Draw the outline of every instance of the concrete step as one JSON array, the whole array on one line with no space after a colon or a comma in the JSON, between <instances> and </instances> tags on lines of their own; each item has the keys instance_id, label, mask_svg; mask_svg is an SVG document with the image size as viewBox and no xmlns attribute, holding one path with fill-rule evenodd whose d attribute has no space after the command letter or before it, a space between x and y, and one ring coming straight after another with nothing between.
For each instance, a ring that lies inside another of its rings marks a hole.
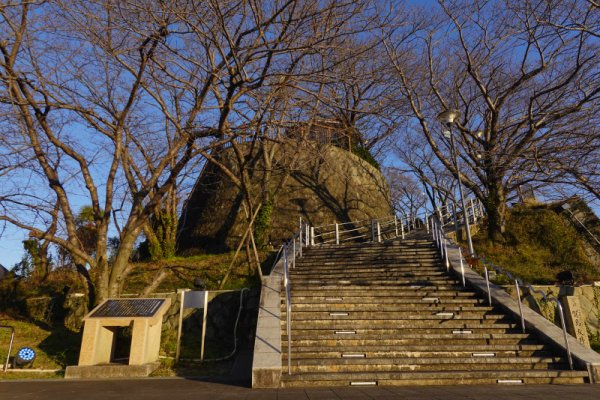
<instances>
[{"instance_id":1,"label":"concrete step","mask_svg":"<svg viewBox=\"0 0 600 400\"><path fill-rule=\"evenodd\" d=\"M292 375L287 374L288 339L287 335L285 297L281 301L282 319L281 325L283 386L297 386L402 385L530 383L584 383L587 378L587 371L568 371L565 356L540 343L534 335L521 333L518 322L486 304L486 300L462 286L456 278L448 274L437 250L430 240L395 240L382 243L351 243L304 248L304 254L290 271L292 293L291 336Z\"/></svg>"},{"instance_id":2,"label":"concrete step","mask_svg":"<svg viewBox=\"0 0 600 400\"><path fill-rule=\"evenodd\" d=\"M461 337L444 337L444 335L417 335L401 338L395 337L391 338L387 337L373 339L357 338L344 338L342 337L330 339L308 339L301 336L295 336L292 332L292 345L294 349L304 347L315 348L319 346L324 347L340 346L341 349L346 349L352 352L356 347L367 346L389 346L389 348L402 348L413 345L430 345L434 347L442 348L449 345L505 345L536 344L533 338L528 337L523 339L515 335L508 335L504 337L493 338ZM282 343L287 344L287 340L282 339Z\"/></svg>"},{"instance_id":3,"label":"concrete step","mask_svg":"<svg viewBox=\"0 0 600 400\"><path fill-rule=\"evenodd\" d=\"M447 285L435 284L429 285L425 282L421 281L406 282L406 283L387 282L378 284L371 284L366 280L357 280L355 281L347 281L350 283L344 285L336 284L314 285L291 282L292 290L331 290L339 292L345 290L356 290L383 291L387 290L396 292L397 291L403 291L428 290L432 291L453 290L460 290L460 285Z\"/></svg>"},{"instance_id":4,"label":"concrete step","mask_svg":"<svg viewBox=\"0 0 600 400\"><path fill-rule=\"evenodd\" d=\"M309 320L319 320L323 321L332 320L357 320L367 324L372 320L386 320L390 321L399 320L433 320L437 321L442 320L498 320L506 318L501 314L495 314L490 311L481 310L471 311L450 311L434 310L426 311L420 310L416 314L414 310L366 311L358 311L347 309L349 310L329 311L302 311L292 312L292 321Z\"/></svg>"},{"instance_id":5,"label":"concrete step","mask_svg":"<svg viewBox=\"0 0 600 400\"><path fill-rule=\"evenodd\" d=\"M359 302L344 301L343 303L315 303L311 304L301 303L292 303L292 312L344 312L342 311L354 312L358 311L363 312L422 312L426 313L431 312L489 312L495 308L487 306L463 305L456 305L417 301L411 303L389 304L380 304L376 303L366 304ZM283 302L282 306L286 305Z\"/></svg>"},{"instance_id":6,"label":"concrete step","mask_svg":"<svg viewBox=\"0 0 600 400\"><path fill-rule=\"evenodd\" d=\"M395 372L361 373L337 373L333 374L311 373L302 373L290 375L282 374L282 387L322 386L326 387L359 385L364 386L435 385L454 385L461 384L480 385L513 384L519 383L526 384L578 384L587 382L587 372L583 371L503 371L493 370L481 371L456 370L452 371L424 372Z\"/></svg>"},{"instance_id":7,"label":"concrete step","mask_svg":"<svg viewBox=\"0 0 600 400\"><path fill-rule=\"evenodd\" d=\"M421 296L372 296L346 296L342 297L338 296L332 297L316 295L317 296L295 296L293 299L293 305L328 304L355 304L372 305L403 304L408 305L427 304L436 305L466 306L480 304L482 305L487 304L487 301L482 299L463 296L459 297L443 296L439 294L433 297Z\"/></svg>"},{"instance_id":8,"label":"concrete step","mask_svg":"<svg viewBox=\"0 0 600 400\"><path fill-rule=\"evenodd\" d=\"M462 292L454 290L435 290L435 288L415 285L415 287L406 287L401 291L390 289L374 291L366 290L363 288L341 288L310 290L311 289L301 289L292 287L292 293L294 297L299 299L308 298L318 299L321 298L325 301L338 301L335 299L340 299L359 298L366 302L369 300L380 301L410 299L416 299L426 301L434 301L429 299L437 298L437 301L441 301L453 299L469 300L476 299L481 300L472 292Z\"/></svg>"},{"instance_id":9,"label":"concrete step","mask_svg":"<svg viewBox=\"0 0 600 400\"><path fill-rule=\"evenodd\" d=\"M370 359L364 358L316 359L303 359L301 363L292 359L292 373L363 372L389 372L412 371L422 371L487 370L491 369L500 370L563 370L568 369L568 364L566 359L555 357L482 357L460 358L390 358ZM282 366L287 367L287 359Z\"/></svg>"},{"instance_id":10,"label":"concrete step","mask_svg":"<svg viewBox=\"0 0 600 400\"><path fill-rule=\"evenodd\" d=\"M511 324L499 323L489 324L466 328L454 328L443 326L404 328L402 330L381 328L363 327L356 327L348 330L342 331L325 327L321 329L296 329L295 325L292 326L292 335L295 339L299 337L306 338L336 338L342 335L356 335L356 337L374 338L389 337L395 337L396 335L417 334L421 335L432 334L452 334L453 336L492 335L507 333L513 333L522 334L518 328L521 326L515 322ZM284 339L285 341L285 332L283 332Z\"/></svg>"},{"instance_id":11,"label":"concrete step","mask_svg":"<svg viewBox=\"0 0 600 400\"><path fill-rule=\"evenodd\" d=\"M491 345L483 344L460 344L434 347L429 344L416 344L399 348L391 348L387 346L354 346L350 348L341 348L337 346L300 346L292 347L292 358L297 360L304 359L315 359L366 358L387 358L391 357L402 358L454 358L458 357L469 358L478 353L494 353L496 357L529 357L533 356L552 357L553 353L545 346L538 344L497 344ZM287 359L287 346L282 347L285 361Z\"/></svg>"},{"instance_id":12,"label":"concrete step","mask_svg":"<svg viewBox=\"0 0 600 400\"><path fill-rule=\"evenodd\" d=\"M468 329L479 326L484 327L496 324L498 322L511 322L504 319L496 318L483 319L479 318L447 319L430 317L423 318L416 315L412 318L408 319L397 319L393 320L385 319L373 319L366 321L363 319L329 319L327 320L319 319L292 320L292 326L295 329L325 329L346 330L359 329L364 327L379 328L391 328L398 329L424 327L422 328L441 327L456 329L460 328ZM282 328L285 328L285 318L282 322Z\"/></svg>"},{"instance_id":13,"label":"concrete step","mask_svg":"<svg viewBox=\"0 0 600 400\"><path fill-rule=\"evenodd\" d=\"M324 279L312 279L308 278L300 279L290 279L292 285L297 286L334 287L332 286L341 287L355 286L366 287L388 287L422 286L435 286L439 287L456 286L459 284L459 280L451 280L445 277L439 278L434 277L429 279L421 278L412 278L414 279L401 278L387 279L363 278L356 277L343 279L336 278Z\"/></svg>"}]
</instances>

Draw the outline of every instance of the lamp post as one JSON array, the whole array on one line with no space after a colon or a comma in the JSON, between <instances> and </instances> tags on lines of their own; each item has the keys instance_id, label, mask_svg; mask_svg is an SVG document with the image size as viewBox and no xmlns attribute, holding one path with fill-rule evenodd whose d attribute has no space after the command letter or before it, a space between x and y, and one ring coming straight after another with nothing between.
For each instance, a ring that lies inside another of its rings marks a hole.
<instances>
[{"instance_id":1,"label":"lamp post","mask_svg":"<svg viewBox=\"0 0 600 400\"><path fill-rule=\"evenodd\" d=\"M460 199L463 210L463 216L465 223L465 228L468 245L468 249L471 256L474 252L471 235L468 217L468 214L464 197L462 183L457 154L456 153L452 131L452 125L457 118L460 117L460 112L456 110L446 110L437 116L438 120L446 126L449 131L443 135L450 139L450 144L452 157L457 174Z\"/></svg>"}]
</instances>

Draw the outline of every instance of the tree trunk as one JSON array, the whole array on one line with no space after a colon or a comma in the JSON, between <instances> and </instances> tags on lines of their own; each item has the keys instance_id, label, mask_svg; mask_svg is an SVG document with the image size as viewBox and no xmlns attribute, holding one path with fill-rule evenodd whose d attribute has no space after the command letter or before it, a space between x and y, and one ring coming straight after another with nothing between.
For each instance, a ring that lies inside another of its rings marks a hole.
<instances>
[{"instance_id":1,"label":"tree trunk","mask_svg":"<svg viewBox=\"0 0 600 400\"><path fill-rule=\"evenodd\" d=\"M501 182L495 182L487 187L488 191L488 195L484 202L488 218L487 233L488 239L495 242L502 241L505 230L506 218L506 196L503 188Z\"/></svg>"}]
</instances>

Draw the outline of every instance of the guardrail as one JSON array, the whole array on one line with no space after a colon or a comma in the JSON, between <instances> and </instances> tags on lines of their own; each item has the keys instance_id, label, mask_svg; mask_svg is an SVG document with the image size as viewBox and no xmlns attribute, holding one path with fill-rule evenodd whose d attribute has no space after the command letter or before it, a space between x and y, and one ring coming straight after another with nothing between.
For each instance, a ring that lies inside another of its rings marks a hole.
<instances>
[{"instance_id":1,"label":"guardrail","mask_svg":"<svg viewBox=\"0 0 600 400\"><path fill-rule=\"evenodd\" d=\"M453 225L455 230L458 230L459 224L464 224L464 217L462 211L458 209L456 201L435 209L438 218L442 223L443 226L449 226ZM466 200L467 217L470 224L476 224L478 220L485 216L485 211L481 201L472 197Z\"/></svg>"},{"instance_id":2,"label":"guardrail","mask_svg":"<svg viewBox=\"0 0 600 400\"><path fill-rule=\"evenodd\" d=\"M526 328L521 297L521 288L527 288L530 292L540 294L545 302L554 301L559 315L564 338L567 357L570 369L573 370L573 363L572 356L568 340L568 335L566 327L563 307L559 299L533 287L532 285L525 283L520 279L513 276L510 272L503 269L482 257L475 254L467 254L473 260L482 261L487 291L488 303L491 307L492 305L488 264L498 274L506 276L509 280L514 283L519 308L521 328L522 332L526 333ZM432 236L440 252L448 273L450 270L450 266L447 247L448 239L445 234L443 226L436 217L432 219ZM464 265L462 247L459 246L460 273L463 287L466 286Z\"/></svg>"},{"instance_id":3,"label":"guardrail","mask_svg":"<svg viewBox=\"0 0 600 400\"><path fill-rule=\"evenodd\" d=\"M312 226L307 223L301 222L301 230L306 238L307 246L311 246L325 244L339 244L349 241L367 241L380 242L386 238L400 237L405 238L406 234L418 228L425 226L429 233L430 212L426 211L416 215L405 215L399 217L395 215L388 216L377 219L369 219L329 224L318 226Z\"/></svg>"}]
</instances>

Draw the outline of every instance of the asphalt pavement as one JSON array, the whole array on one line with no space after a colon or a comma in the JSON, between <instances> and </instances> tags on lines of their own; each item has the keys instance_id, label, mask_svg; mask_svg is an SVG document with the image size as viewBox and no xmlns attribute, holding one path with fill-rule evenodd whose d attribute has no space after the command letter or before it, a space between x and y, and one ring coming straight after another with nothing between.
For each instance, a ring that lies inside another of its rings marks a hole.
<instances>
[{"instance_id":1,"label":"asphalt pavement","mask_svg":"<svg viewBox=\"0 0 600 400\"><path fill-rule=\"evenodd\" d=\"M341 399L356 400L451 400L458 399L481 400L529 400L533 399L554 400L600 400L600 385L536 385L488 386L368 387L318 388L296 389L252 389L233 383L177 378L150 378L134 380L72 380L0 381L0 400L7 400L72 400L150 400L157 399L176 400L183 399L206 400L337 400Z\"/></svg>"}]
</instances>

